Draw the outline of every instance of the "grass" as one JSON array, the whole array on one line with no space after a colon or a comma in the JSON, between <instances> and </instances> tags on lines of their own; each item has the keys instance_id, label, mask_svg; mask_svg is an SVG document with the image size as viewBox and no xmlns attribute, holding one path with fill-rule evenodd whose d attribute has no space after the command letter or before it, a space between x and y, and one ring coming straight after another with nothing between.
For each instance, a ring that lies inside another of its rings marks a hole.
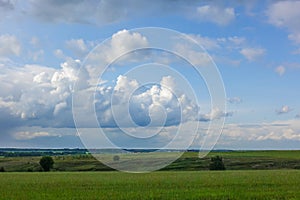
<instances>
[{"instance_id":1,"label":"grass","mask_svg":"<svg viewBox=\"0 0 300 200\"><path fill-rule=\"evenodd\" d=\"M198 152L188 152L173 163L162 170L173 171L191 171L208 170L209 167L210 157L218 155L223 157L226 169L231 170L249 170L253 169L257 170L264 169L300 169L300 151L233 151L231 152L211 152L204 158L198 159ZM111 169L95 159L90 155L65 155L63 156L53 156L55 162L54 167L54 171L107 171ZM35 156L30 157L10 157L0 158L0 167L4 167L5 171L12 172L40 171L39 161L41 157ZM130 155L131 160L126 157L130 156L125 154L120 155L120 161L124 164L128 163L128 168L138 162L139 153ZM168 156L164 154L173 154L171 153L160 153L154 154L146 153L147 155L151 155L151 159L149 160L149 164L152 164ZM113 158L114 154L108 154L103 157L113 164L114 164Z\"/></svg>"},{"instance_id":2,"label":"grass","mask_svg":"<svg viewBox=\"0 0 300 200\"><path fill-rule=\"evenodd\" d=\"M158 172L143 174L129 174L117 172L73 172L25 173L16 172L10 173L0 173L0 199L20 199L24 200L29 199L222 199L266 199L300 199L300 193L299 189L300 181L300 171L296 170L260 170L250 171L246 170L240 171L233 170L231 171L202 171Z\"/></svg>"},{"instance_id":3,"label":"grass","mask_svg":"<svg viewBox=\"0 0 300 200\"><path fill-rule=\"evenodd\" d=\"M221 152L211 152L210 155L219 155L225 157L232 157L230 158L237 157L244 157L242 158L253 157L261 158L263 157L267 158L286 159L296 159L300 160L300 151L298 150L261 150L259 151L239 151Z\"/></svg>"},{"instance_id":4,"label":"grass","mask_svg":"<svg viewBox=\"0 0 300 200\"><path fill-rule=\"evenodd\" d=\"M0 158L0 167L4 167L6 172L0 174L0 199L81 199L212 199L233 199L296 199L300 199L300 170L295 170L300 168L300 151L234 151L232 152L211 152L206 158L198 159L198 153L192 152L186 153L175 162L158 172L142 174L130 174L113 171L107 172L96 172L110 169L89 155L75 155L53 156L55 163L54 168L55 172L37 172L41 169L38 163L41 157L8 157ZM211 156L222 155L227 171L207 171ZM154 154L152 163L157 161L166 155L162 154ZM131 165L138 161L140 154L133 154L133 159ZM113 162L113 154L109 154L104 157L109 161ZM120 161L126 163L127 155L120 155ZM273 169L271 170L259 170L261 169Z\"/></svg>"}]
</instances>

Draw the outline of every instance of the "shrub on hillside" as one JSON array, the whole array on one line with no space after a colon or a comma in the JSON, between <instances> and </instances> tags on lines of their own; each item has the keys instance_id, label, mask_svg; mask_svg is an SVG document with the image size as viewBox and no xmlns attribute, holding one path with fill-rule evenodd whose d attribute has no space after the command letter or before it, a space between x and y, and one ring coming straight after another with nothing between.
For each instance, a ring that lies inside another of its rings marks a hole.
<instances>
[{"instance_id":1,"label":"shrub on hillside","mask_svg":"<svg viewBox=\"0 0 300 200\"><path fill-rule=\"evenodd\" d=\"M42 157L39 163L45 172L46 171L50 171L50 170L53 166L54 162L52 158L53 157L47 156L43 156L45 157Z\"/></svg>"},{"instance_id":2,"label":"shrub on hillside","mask_svg":"<svg viewBox=\"0 0 300 200\"><path fill-rule=\"evenodd\" d=\"M212 157L211 160L209 167L210 170L225 170L225 165L224 165L222 157L218 156L214 157Z\"/></svg>"}]
</instances>

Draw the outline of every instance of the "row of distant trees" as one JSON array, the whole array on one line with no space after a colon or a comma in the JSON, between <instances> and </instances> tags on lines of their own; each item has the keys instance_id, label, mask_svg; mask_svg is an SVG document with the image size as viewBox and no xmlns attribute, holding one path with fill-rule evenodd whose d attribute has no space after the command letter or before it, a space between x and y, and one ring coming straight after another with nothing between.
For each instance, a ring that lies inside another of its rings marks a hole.
<instances>
[{"instance_id":1,"label":"row of distant trees","mask_svg":"<svg viewBox=\"0 0 300 200\"><path fill-rule=\"evenodd\" d=\"M80 155L88 153L86 149L53 149L55 150L49 149L38 150L36 149L6 149L0 148L0 156L9 157L22 157L41 156L53 156L72 155Z\"/></svg>"}]
</instances>

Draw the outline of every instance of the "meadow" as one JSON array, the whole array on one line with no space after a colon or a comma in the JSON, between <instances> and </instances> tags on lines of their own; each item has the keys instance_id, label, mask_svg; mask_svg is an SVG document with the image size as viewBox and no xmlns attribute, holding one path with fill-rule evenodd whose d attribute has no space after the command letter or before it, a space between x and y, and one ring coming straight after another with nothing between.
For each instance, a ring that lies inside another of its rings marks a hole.
<instances>
[{"instance_id":1,"label":"meadow","mask_svg":"<svg viewBox=\"0 0 300 200\"><path fill-rule=\"evenodd\" d=\"M58 155L52 156L55 162L54 167L51 172L41 172L41 168L38 163L42 156L0 156L0 168L6 169L0 175L0 199L20 199L24 200L31 199L213 199L220 200L239 199L300 199L300 151L218 151L209 153L205 158L199 158L197 152L187 152L172 164L158 171L150 173L125 173L114 171L101 163L90 155L81 153L72 155ZM209 171L210 157L222 156L227 171ZM154 161L164 155L163 153L152 157ZM114 154L107 154L112 163ZM126 156L120 155L120 159L123 163ZM132 154L138 158L139 153Z\"/></svg>"},{"instance_id":2,"label":"meadow","mask_svg":"<svg viewBox=\"0 0 300 200\"><path fill-rule=\"evenodd\" d=\"M300 151L229 151L227 152L212 152L203 158L198 158L198 152L187 152L184 154L177 160L168 166L162 169L165 171L190 171L209 170L210 158L218 155L222 157L227 170L264 170L269 169L273 170L280 169L300 169ZM74 155L64 155L52 156L55 162L53 171L111 171L111 169L100 162L90 155L82 154L78 154ZM0 158L0 168L3 167L6 172L37 172L42 170L39 164L40 156L19 156L15 157L4 157ZM107 158L113 163L113 158L115 154L107 154ZM162 158L155 155L153 155L153 162ZM130 160L127 165L134 165L134 161ZM120 158L120 162L126 163L122 156ZM164 154L171 154L169 153L160 153L157 155ZM139 153L133 154L138 157Z\"/></svg>"},{"instance_id":3,"label":"meadow","mask_svg":"<svg viewBox=\"0 0 300 200\"><path fill-rule=\"evenodd\" d=\"M232 170L230 171L196 171L156 172L140 174L132 174L117 172L37 172L28 173L22 172L0 173L0 199L10 200L19 199L89 199L212 199L224 200L233 199L262 199L266 200L270 199L300 199L300 170Z\"/></svg>"}]
</instances>

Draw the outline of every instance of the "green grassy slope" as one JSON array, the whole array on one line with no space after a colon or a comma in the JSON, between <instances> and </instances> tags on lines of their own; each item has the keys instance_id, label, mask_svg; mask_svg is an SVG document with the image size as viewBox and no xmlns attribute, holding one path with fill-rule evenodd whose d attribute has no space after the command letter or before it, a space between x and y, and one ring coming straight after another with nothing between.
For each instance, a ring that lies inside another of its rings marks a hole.
<instances>
[{"instance_id":1,"label":"green grassy slope","mask_svg":"<svg viewBox=\"0 0 300 200\"><path fill-rule=\"evenodd\" d=\"M209 167L210 157L218 155L223 157L226 169L231 170L269 169L300 169L300 151L234 151L232 152L212 152L202 159L198 158L198 153L194 152L187 152L180 158L173 163L162 170L174 170L178 171L183 170L195 171L202 170L208 170ZM55 165L54 166L54 171L106 171L111 169L101 163L90 155L66 155L64 156L54 156ZM21 172L30 171L40 171L41 169L38 163L41 157L16 157L0 158L0 167L3 167L7 171L17 171ZM112 163L114 154L113 154L107 156L107 159L110 159ZM156 154L153 158L154 163L159 158ZM120 162L125 162L122 157L121 158Z\"/></svg>"}]
</instances>

